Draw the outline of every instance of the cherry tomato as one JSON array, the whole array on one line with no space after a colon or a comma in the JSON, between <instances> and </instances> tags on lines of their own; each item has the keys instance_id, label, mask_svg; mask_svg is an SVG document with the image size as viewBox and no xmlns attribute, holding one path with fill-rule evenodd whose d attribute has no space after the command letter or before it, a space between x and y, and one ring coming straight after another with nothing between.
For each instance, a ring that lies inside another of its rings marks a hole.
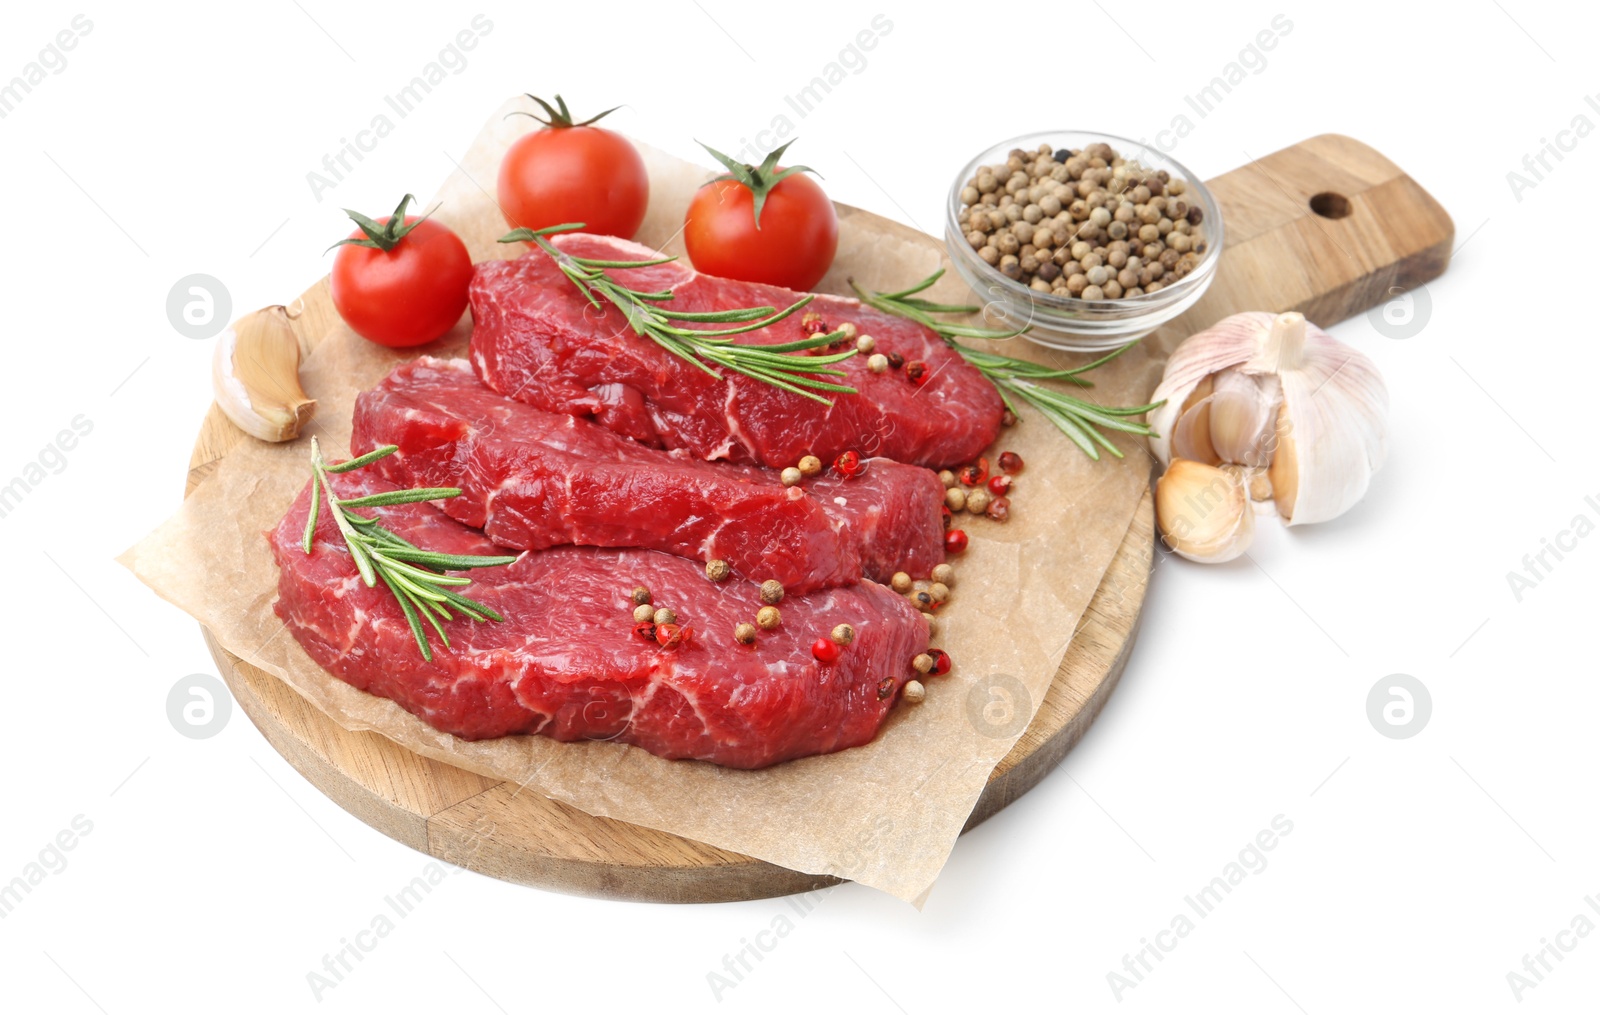
<instances>
[{"instance_id":1,"label":"cherry tomato","mask_svg":"<svg viewBox=\"0 0 1600 1015\"><path fill-rule=\"evenodd\" d=\"M441 337L457 323L466 307L473 266L464 244L449 228L430 219L404 215L404 208L411 199L409 194L385 224L368 219L340 245L331 273L330 287L333 303L345 322L360 336L382 345L399 348L419 345Z\"/></svg>"},{"instance_id":2,"label":"cherry tomato","mask_svg":"<svg viewBox=\"0 0 1600 1015\"><path fill-rule=\"evenodd\" d=\"M796 290L809 290L821 280L834 260L838 238L837 216L830 200L804 167L781 168L776 164L786 145L769 154L760 167L746 166L708 148L730 171L731 178L719 178L703 186L691 201L685 218L684 243L695 268L716 276L777 285Z\"/></svg>"},{"instance_id":3,"label":"cherry tomato","mask_svg":"<svg viewBox=\"0 0 1600 1015\"><path fill-rule=\"evenodd\" d=\"M556 109L533 96L549 115L549 119L534 117L547 125L514 141L501 161L496 194L510 226L537 229L568 222L582 222L586 232L632 238L642 222L648 205L649 183L645 165L636 148L624 136L592 124L607 113L574 124L559 94Z\"/></svg>"}]
</instances>

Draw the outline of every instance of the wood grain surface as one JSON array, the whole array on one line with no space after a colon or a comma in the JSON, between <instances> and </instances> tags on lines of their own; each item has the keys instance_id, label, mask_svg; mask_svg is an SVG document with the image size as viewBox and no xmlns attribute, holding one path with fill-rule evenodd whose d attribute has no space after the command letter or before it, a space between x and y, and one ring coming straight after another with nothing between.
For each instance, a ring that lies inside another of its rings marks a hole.
<instances>
[{"instance_id":1,"label":"wood grain surface","mask_svg":"<svg viewBox=\"0 0 1600 1015\"><path fill-rule=\"evenodd\" d=\"M347 732L281 682L227 653L205 633L213 656L239 704L275 749L320 790L364 822L417 850L504 880L571 893L649 901L708 902L768 897L823 887L837 879L806 874L658 831L587 814L531 792L416 755L373 732ZM1455 237L1451 219L1427 192L1376 151L1344 136L1322 135L1262 158L1207 183L1223 210L1227 234L1217 278L1199 304L1146 340L1164 354L1189 334L1232 312L1299 310L1324 327L1364 311L1443 272ZM1054 681L1031 724L993 773L966 826L974 827L1025 793L1059 763L1097 716L1124 671L1138 630L1154 551L1153 510L1148 491L1130 518L1100 521L1124 529L1120 547L1080 623ZM187 490L192 491L244 436L214 404L203 422L191 459ZM308 352L338 323L324 278L289 306L297 335ZM885 233L905 234L905 228L856 209L840 212L881 224ZM1129 459L1116 467L1144 468L1150 463ZM921 237L931 248L943 249L935 237Z\"/></svg>"}]
</instances>

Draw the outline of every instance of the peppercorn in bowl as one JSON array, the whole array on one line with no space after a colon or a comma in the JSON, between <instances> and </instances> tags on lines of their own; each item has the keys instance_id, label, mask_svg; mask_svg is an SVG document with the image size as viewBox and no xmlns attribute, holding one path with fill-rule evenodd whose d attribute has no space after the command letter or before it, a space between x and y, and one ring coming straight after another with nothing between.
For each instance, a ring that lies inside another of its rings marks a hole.
<instances>
[{"instance_id":1,"label":"peppercorn in bowl","mask_svg":"<svg viewBox=\"0 0 1600 1015\"><path fill-rule=\"evenodd\" d=\"M956 178L947 203L946 243L956 271L984 300L987 326L1029 329L1026 337L1053 348L1089 352L1107 351L1145 335L1195 304L1213 279L1225 236L1219 208L1207 189L1180 163L1137 141L1089 132L1054 131L1021 136L994 146L973 159Z\"/></svg>"}]
</instances>

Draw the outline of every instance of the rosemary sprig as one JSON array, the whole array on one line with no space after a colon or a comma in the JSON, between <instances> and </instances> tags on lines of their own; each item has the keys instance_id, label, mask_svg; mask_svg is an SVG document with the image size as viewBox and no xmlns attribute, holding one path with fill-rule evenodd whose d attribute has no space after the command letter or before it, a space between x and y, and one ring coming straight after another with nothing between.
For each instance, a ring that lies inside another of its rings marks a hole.
<instances>
[{"instance_id":1,"label":"rosemary sprig","mask_svg":"<svg viewBox=\"0 0 1600 1015\"><path fill-rule=\"evenodd\" d=\"M444 499L461 495L460 488L428 488L391 491L354 498L339 499L330 483L329 474L347 472L370 464L398 450L396 445L383 446L352 460L330 466L325 462L315 437L311 438L311 455L314 479L302 547L308 555L312 552L319 513L324 499L363 581L370 588L382 580L399 603L425 661L434 657L421 622L426 619L447 649L451 644L440 622L453 619L452 607L473 621L503 621L503 614L452 590L472 584L470 578L439 573L443 570L460 570L510 564L517 556L453 555L423 550L382 526L376 518L349 510Z\"/></svg>"},{"instance_id":2,"label":"rosemary sprig","mask_svg":"<svg viewBox=\"0 0 1600 1015\"><path fill-rule=\"evenodd\" d=\"M672 290L644 292L627 287L608 273L608 269L642 268L669 262L675 257L631 261L584 258L561 251L546 238L551 234L582 229L583 223L569 223L538 229L518 228L500 239L502 243L529 242L544 251L596 309L609 302L623 313L633 331L717 378L719 366L830 406L833 402L817 391L854 394L855 388L824 378L846 374L832 367L856 354L856 349L814 357L805 353L839 340L838 333L827 333L792 342L767 345L736 344L732 336L768 327L804 308L814 297L807 295L782 310L768 306L710 312L675 311L666 306L673 298ZM725 324L731 327L708 329L679 326L683 324Z\"/></svg>"},{"instance_id":3,"label":"rosemary sprig","mask_svg":"<svg viewBox=\"0 0 1600 1015\"><path fill-rule=\"evenodd\" d=\"M1122 355L1138 342L1129 343L1086 365L1069 369L1054 369L1037 363L974 349L956 342L957 338L996 340L1018 337L1029 329L1007 331L955 324L934 318L933 314L974 314L982 308L975 306L934 303L917 295L934 285L943 274L943 268L911 287L891 294L867 290L851 279L850 284L864 303L883 311L916 321L929 328L994 384L1007 408L1017 414L1017 399L1033 407L1094 460L1099 460L1101 447L1119 459L1124 455L1098 428L1149 437L1155 434L1147 424L1133 419L1160 406L1163 402L1131 407L1105 407L1038 383L1057 379L1079 387L1092 387L1094 383L1080 376Z\"/></svg>"}]
</instances>

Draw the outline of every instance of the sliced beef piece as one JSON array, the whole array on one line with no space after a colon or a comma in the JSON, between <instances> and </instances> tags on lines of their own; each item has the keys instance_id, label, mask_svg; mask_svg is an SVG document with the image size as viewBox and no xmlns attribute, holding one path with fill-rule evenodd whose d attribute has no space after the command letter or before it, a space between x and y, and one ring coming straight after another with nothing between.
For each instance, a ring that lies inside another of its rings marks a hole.
<instances>
[{"instance_id":1,"label":"sliced beef piece","mask_svg":"<svg viewBox=\"0 0 1600 1015\"><path fill-rule=\"evenodd\" d=\"M921 579L943 558L942 486L933 471L881 459L869 460L859 476L819 475L796 487L784 487L775 470L706 461L641 445L588 420L541 410L494 393L476 379L466 361L423 358L402 365L356 401L352 447L357 454L391 443L401 449L372 467L402 486L460 487L464 495L443 502L444 511L507 547L536 550L564 544L655 549L701 560L724 559L741 576L757 581L776 578L792 593L852 583L864 575L884 583L899 569Z\"/></svg>"},{"instance_id":2,"label":"sliced beef piece","mask_svg":"<svg viewBox=\"0 0 1600 1015\"><path fill-rule=\"evenodd\" d=\"M940 469L974 460L997 436L1004 405L992 385L927 328L838 296L818 295L809 307L831 328L847 322L876 339L878 351L926 364L928 380L919 386L901 369L873 375L860 354L840 365L857 394L832 395L832 408L728 370L718 379L631 330L620 311L609 305L597 312L544 252L536 250L515 261L485 261L476 266L470 294L474 323L470 355L480 377L493 389L543 409L590 417L621 434L662 447L684 449L697 457L786 467L808 453L829 461L846 450ZM698 312L790 304L801 295L783 288L706 276L678 261L647 268L611 270L622 282L641 291L673 290L672 309ZM612 237L568 233L553 240L560 249L586 257L637 260L659 256L656 251ZM771 326L736 339L753 344L786 343L805 337L800 313Z\"/></svg>"},{"instance_id":3,"label":"sliced beef piece","mask_svg":"<svg viewBox=\"0 0 1600 1015\"><path fill-rule=\"evenodd\" d=\"M793 758L839 750L872 740L912 670L909 661L927 647L928 624L903 598L873 582L783 599L782 625L746 647L733 641L734 625L752 619L760 605L757 587L745 582L710 583L693 561L660 552L567 547L521 554L511 565L475 570L465 594L502 612L505 622L446 621L451 648L433 642L434 660L423 660L398 604L382 583L366 588L324 509L309 556L300 546L309 500L307 487L268 537L280 569L278 615L317 664L354 686L393 700L438 729L469 740L528 733L564 740L607 739L632 744L662 757L698 759L738 768L759 768ZM375 509L390 530L423 547L449 553L494 553L490 540L428 504ZM694 633L686 644L667 650L635 633L628 591L643 584ZM842 622L854 625L857 637L834 664L824 665L811 656L811 642ZM361 470L332 478L341 498L395 489L392 484Z\"/></svg>"}]
</instances>

